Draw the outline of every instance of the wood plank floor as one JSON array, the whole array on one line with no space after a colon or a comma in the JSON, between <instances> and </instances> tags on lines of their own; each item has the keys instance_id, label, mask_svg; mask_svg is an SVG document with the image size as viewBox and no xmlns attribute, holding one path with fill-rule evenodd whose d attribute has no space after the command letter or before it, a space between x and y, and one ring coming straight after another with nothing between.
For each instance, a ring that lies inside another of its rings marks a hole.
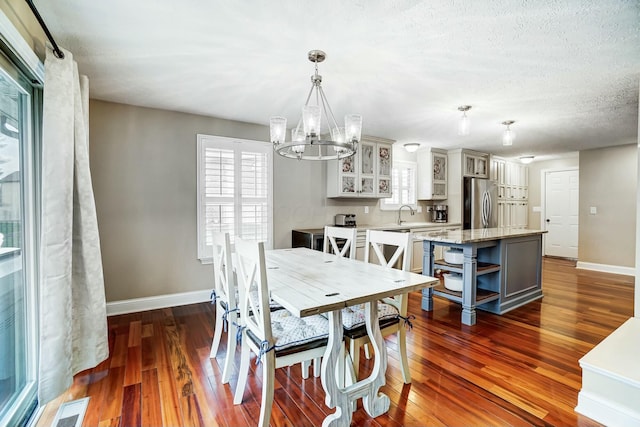
<instances>
[{"instance_id":1,"label":"wood plank floor","mask_svg":"<svg viewBox=\"0 0 640 427\"><path fill-rule=\"evenodd\" d=\"M461 306L439 298L435 298L435 311L428 313L420 310L420 293L411 294L409 311L416 316L413 329L407 334L409 357L413 381L409 386L402 383L395 337L387 339L389 363L387 383L381 390L391 398L391 408L387 414L371 420L359 403L351 425L391 426L595 426L599 424L574 412L581 383L580 358L633 314L633 277L576 270L573 262L545 258L543 270L543 299L499 316L479 311L476 326L465 326L460 323ZM255 425L260 405L261 379L260 369L250 377L242 406L232 404L237 374L227 386L220 383L225 350L224 339L216 359L208 359L215 318L212 304L203 303L108 318L111 357L95 368L78 374L69 391L47 406L37 426L49 427L59 405L64 401L91 396L83 426L234 426ZM329 410L324 404L324 394L319 378L302 379L299 365L276 371L275 400L271 422L272 426L319 426ZM371 369L371 362L362 357L361 375Z\"/></svg>"}]
</instances>

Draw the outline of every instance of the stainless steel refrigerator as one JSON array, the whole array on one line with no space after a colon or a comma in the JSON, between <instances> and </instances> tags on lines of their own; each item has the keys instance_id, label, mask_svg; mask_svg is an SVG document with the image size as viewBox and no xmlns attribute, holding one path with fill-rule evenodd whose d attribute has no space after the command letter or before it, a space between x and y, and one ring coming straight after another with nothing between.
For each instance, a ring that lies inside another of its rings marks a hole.
<instances>
[{"instance_id":1,"label":"stainless steel refrigerator","mask_svg":"<svg viewBox=\"0 0 640 427\"><path fill-rule=\"evenodd\" d=\"M496 182L487 179L473 178L464 178L463 229L493 228L498 226L497 200L498 190Z\"/></svg>"}]
</instances>

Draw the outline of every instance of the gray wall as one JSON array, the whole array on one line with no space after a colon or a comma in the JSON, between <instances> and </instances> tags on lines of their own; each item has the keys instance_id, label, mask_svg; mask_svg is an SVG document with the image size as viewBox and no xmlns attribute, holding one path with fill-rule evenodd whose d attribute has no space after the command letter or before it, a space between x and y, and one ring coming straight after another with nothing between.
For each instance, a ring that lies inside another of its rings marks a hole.
<instances>
[{"instance_id":1,"label":"gray wall","mask_svg":"<svg viewBox=\"0 0 640 427\"><path fill-rule=\"evenodd\" d=\"M631 144L609 148L580 151L579 232L579 262L631 267L635 267L636 221L637 174L637 144ZM589 209L592 205L597 208L597 215L589 215Z\"/></svg>"},{"instance_id":2,"label":"gray wall","mask_svg":"<svg viewBox=\"0 0 640 427\"><path fill-rule=\"evenodd\" d=\"M195 115L92 100L90 106L90 151L99 225L101 234L107 302L211 288L211 267L197 261L196 229L196 134L200 133L265 141L268 127ZM616 265L632 266L635 243L635 151L630 154L631 146L610 149L585 151L580 153L580 212L586 212L584 206L598 205L600 215L580 218L580 261ZM380 211L377 200L326 199L326 171L324 162L298 161L274 156L274 248L290 247L291 228L319 228L332 222L335 213L355 213L359 224L381 224L395 221L397 212ZM530 228L540 228L539 215L531 209L540 205L540 170L578 165L576 156L560 160L533 163L530 167ZM400 147L393 146L395 159L415 160L415 154L408 154ZM624 247L629 259L609 255L612 247ZM410 220L427 221L426 208Z\"/></svg>"},{"instance_id":3,"label":"gray wall","mask_svg":"<svg viewBox=\"0 0 640 427\"><path fill-rule=\"evenodd\" d=\"M211 266L201 264L197 259L196 226L196 133L204 133L250 139L264 138L265 127L198 116L92 100L90 104L90 156L102 250L107 301L112 301L198 290L211 288Z\"/></svg>"},{"instance_id":4,"label":"gray wall","mask_svg":"<svg viewBox=\"0 0 640 427\"><path fill-rule=\"evenodd\" d=\"M95 100L90 101L90 157L103 256L107 302L206 289L211 288L211 265L201 265L197 258L196 227L196 137L198 133L265 141L268 137L268 127L183 113L138 107ZM335 200L326 198L326 171L324 162L300 161L282 158L276 155L274 159L274 248L290 247L291 229L321 227L332 222L335 213L356 213L359 224L394 222L397 212L384 212L379 209L377 200ZM414 159L402 149L398 149L397 158ZM426 212L410 219L415 221L426 220ZM369 208L369 214L364 214L365 206Z\"/></svg>"},{"instance_id":5,"label":"gray wall","mask_svg":"<svg viewBox=\"0 0 640 427\"><path fill-rule=\"evenodd\" d=\"M546 170L558 170L570 168L577 168L579 165L579 156L576 151L575 153L568 153L561 158L536 162L529 164L529 205L528 228L533 229L545 229L541 223L540 212L533 212L533 207L542 207L542 172Z\"/></svg>"}]
</instances>

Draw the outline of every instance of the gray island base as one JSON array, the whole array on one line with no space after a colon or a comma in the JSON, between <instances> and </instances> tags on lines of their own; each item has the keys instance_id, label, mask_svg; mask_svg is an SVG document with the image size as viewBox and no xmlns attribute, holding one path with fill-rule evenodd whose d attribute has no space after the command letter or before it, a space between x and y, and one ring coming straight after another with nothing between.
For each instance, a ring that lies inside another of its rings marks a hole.
<instances>
[{"instance_id":1,"label":"gray island base","mask_svg":"<svg viewBox=\"0 0 640 427\"><path fill-rule=\"evenodd\" d=\"M462 304L461 323L467 325L474 325L476 321L476 308L496 314L502 314L542 297L541 281L542 261L542 234L547 232L542 230L514 229L508 227L437 232L418 233L413 236L424 241L423 274L433 277L436 270L462 274L462 291L458 292L447 289L442 284L435 287L423 290L422 310L433 311L433 294ZM463 249L463 264L448 264L442 259L436 259L435 253L444 253L435 249L439 246Z\"/></svg>"}]
</instances>

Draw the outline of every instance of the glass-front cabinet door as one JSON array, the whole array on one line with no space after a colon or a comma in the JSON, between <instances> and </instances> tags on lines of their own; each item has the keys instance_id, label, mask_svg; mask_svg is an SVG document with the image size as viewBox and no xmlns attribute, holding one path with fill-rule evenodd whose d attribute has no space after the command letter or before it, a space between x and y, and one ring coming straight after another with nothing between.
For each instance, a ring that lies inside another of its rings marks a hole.
<instances>
[{"instance_id":1,"label":"glass-front cabinet door","mask_svg":"<svg viewBox=\"0 0 640 427\"><path fill-rule=\"evenodd\" d=\"M339 174L340 180L340 193L343 195L355 195L358 190L357 187L357 183L356 156L351 156L339 160L339 164L340 170Z\"/></svg>"},{"instance_id":2,"label":"glass-front cabinet door","mask_svg":"<svg viewBox=\"0 0 640 427\"><path fill-rule=\"evenodd\" d=\"M377 156L376 145L377 144L365 141L360 142L359 153L360 177L360 188L358 189L360 196L374 196L376 191L375 175L376 161Z\"/></svg>"},{"instance_id":3,"label":"glass-front cabinet door","mask_svg":"<svg viewBox=\"0 0 640 427\"><path fill-rule=\"evenodd\" d=\"M391 186L392 162L392 151L391 147L385 144L377 144L378 177L377 190L377 195L381 197L390 197L392 189Z\"/></svg>"},{"instance_id":4,"label":"glass-front cabinet door","mask_svg":"<svg viewBox=\"0 0 640 427\"><path fill-rule=\"evenodd\" d=\"M380 138L367 137L372 139L364 139L359 142L357 151L353 156L327 162L327 197L336 198L385 198L390 197L392 188L392 147L393 141Z\"/></svg>"}]
</instances>

